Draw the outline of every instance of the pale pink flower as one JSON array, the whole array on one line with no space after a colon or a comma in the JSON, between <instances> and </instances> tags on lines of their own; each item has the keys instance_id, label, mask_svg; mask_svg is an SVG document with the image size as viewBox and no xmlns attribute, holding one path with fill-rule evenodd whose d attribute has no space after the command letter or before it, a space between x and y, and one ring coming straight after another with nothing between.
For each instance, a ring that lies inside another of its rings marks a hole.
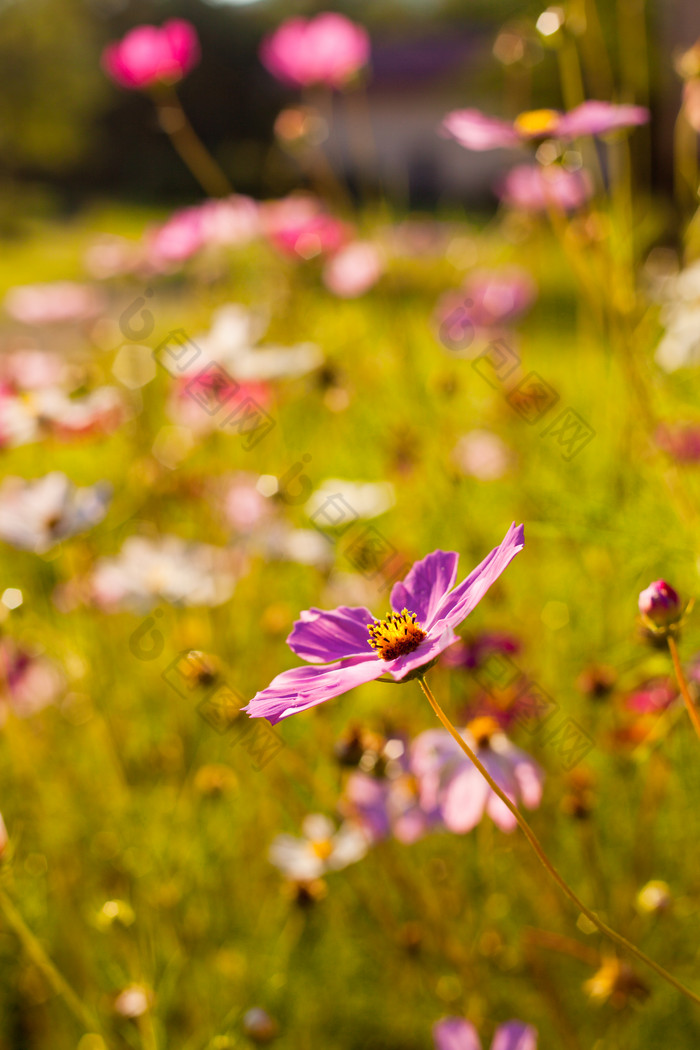
<instances>
[{"instance_id":1,"label":"pale pink flower","mask_svg":"<svg viewBox=\"0 0 700 1050\"><path fill-rule=\"evenodd\" d=\"M261 494L258 487L258 475L250 473L240 472L232 477L228 484L223 503L223 508L226 519L238 533L245 534L253 532L271 517L272 507L268 498Z\"/></svg>"},{"instance_id":2,"label":"pale pink flower","mask_svg":"<svg viewBox=\"0 0 700 1050\"><path fill-rule=\"evenodd\" d=\"M323 281L327 288L336 295L342 298L354 298L362 295L377 282L383 271L383 263L380 253L372 243L365 241L355 241L342 248L327 261L323 270Z\"/></svg>"},{"instance_id":3,"label":"pale pink flower","mask_svg":"<svg viewBox=\"0 0 700 1050\"><path fill-rule=\"evenodd\" d=\"M541 166L525 164L512 168L506 175L497 191L504 203L528 211L545 211L551 208L564 211L575 210L587 202L593 194L593 185L589 174L586 170L570 171L558 165Z\"/></svg>"},{"instance_id":4,"label":"pale pink flower","mask_svg":"<svg viewBox=\"0 0 700 1050\"><path fill-rule=\"evenodd\" d=\"M322 84L331 88L343 88L369 61L370 45L368 33L363 27L336 13L323 13L309 20L297 17L288 19L263 40L260 50L261 61L278 80L295 87L304 87L315 84Z\"/></svg>"},{"instance_id":5,"label":"pale pink flower","mask_svg":"<svg viewBox=\"0 0 700 1050\"><path fill-rule=\"evenodd\" d=\"M103 303L101 294L91 286L68 281L57 281L52 283L18 286L10 289L5 298L5 309L12 318L25 324L37 326L83 322L92 319L101 311Z\"/></svg>"},{"instance_id":6,"label":"pale pink flower","mask_svg":"<svg viewBox=\"0 0 700 1050\"><path fill-rule=\"evenodd\" d=\"M449 733L441 728L424 732L415 740L412 749L412 767L421 782L421 803L427 811L438 805L445 826L456 834L471 831L487 813L502 831L511 832L516 826L515 818ZM501 789L514 804L522 803L530 809L538 807L542 796L542 770L532 758L509 741L496 721L488 716L482 716L473 720L461 735Z\"/></svg>"},{"instance_id":7,"label":"pale pink flower","mask_svg":"<svg viewBox=\"0 0 700 1050\"><path fill-rule=\"evenodd\" d=\"M146 25L139 26L130 31L122 40L108 45L102 53L102 66L106 73L120 86L134 90L145 89L159 83L175 84L198 63L200 55L199 43L194 26L188 20L174 19L167 22L161 27Z\"/></svg>"},{"instance_id":8,"label":"pale pink flower","mask_svg":"<svg viewBox=\"0 0 700 1050\"><path fill-rule=\"evenodd\" d=\"M23 718L29 717L55 701L65 689L65 678L58 665L40 652L33 652L19 645L8 637L0 641L0 688L2 692L0 702L0 723L3 719L5 705L13 710L16 715Z\"/></svg>"},{"instance_id":9,"label":"pale pink flower","mask_svg":"<svg viewBox=\"0 0 700 1050\"><path fill-rule=\"evenodd\" d=\"M302 194L295 194L277 201L270 202L262 206L261 213L263 229L271 243L284 254L307 260L318 256L331 254L338 251L350 238L349 227L339 219L323 210L321 203L316 198Z\"/></svg>"},{"instance_id":10,"label":"pale pink flower","mask_svg":"<svg viewBox=\"0 0 700 1050\"><path fill-rule=\"evenodd\" d=\"M111 486L104 482L86 488L76 488L65 475L59 472L53 472L32 481L16 477L6 477L0 489L0 540L20 549L43 553L64 539L89 529L104 518L111 495Z\"/></svg>"},{"instance_id":11,"label":"pale pink flower","mask_svg":"<svg viewBox=\"0 0 700 1050\"><path fill-rule=\"evenodd\" d=\"M482 481L490 481L503 477L513 465L514 459L513 453L497 434L486 430L476 429L462 436L458 441L452 453L452 460L462 475L474 477Z\"/></svg>"}]
</instances>

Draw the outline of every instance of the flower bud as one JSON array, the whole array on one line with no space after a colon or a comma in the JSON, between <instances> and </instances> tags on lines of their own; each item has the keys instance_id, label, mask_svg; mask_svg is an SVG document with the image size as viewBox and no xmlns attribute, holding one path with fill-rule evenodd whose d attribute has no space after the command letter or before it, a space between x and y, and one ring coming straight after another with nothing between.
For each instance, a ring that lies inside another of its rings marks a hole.
<instances>
[{"instance_id":1,"label":"flower bud","mask_svg":"<svg viewBox=\"0 0 700 1050\"><path fill-rule=\"evenodd\" d=\"M665 580L658 580L649 585L639 596L639 611L648 625L659 630L668 628L680 620L682 613L682 609L680 599L676 591Z\"/></svg>"},{"instance_id":2,"label":"flower bud","mask_svg":"<svg viewBox=\"0 0 700 1050\"><path fill-rule=\"evenodd\" d=\"M247 1011L243 1019L243 1028L246 1035L253 1041L259 1043L264 1043L273 1040L277 1035L279 1031L279 1027L276 1021L262 1008L252 1008Z\"/></svg>"}]
</instances>

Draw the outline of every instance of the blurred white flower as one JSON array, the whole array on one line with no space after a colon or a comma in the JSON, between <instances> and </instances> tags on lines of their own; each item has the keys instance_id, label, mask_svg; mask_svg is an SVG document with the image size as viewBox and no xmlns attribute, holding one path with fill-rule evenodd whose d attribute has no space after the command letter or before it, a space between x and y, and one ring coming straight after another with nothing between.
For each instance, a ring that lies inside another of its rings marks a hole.
<instances>
[{"instance_id":1,"label":"blurred white flower","mask_svg":"<svg viewBox=\"0 0 700 1050\"><path fill-rule=\"evenodd\" d=\"M395 504L395 493L393 485L387 482L357 482L334 478L325 480L310 498L305 507L306 513L320 528L346 524L357 518L367 519L382 515Z\"/></svg>"},{"instance_id":2,"label":"blurred white flower","mask_svg":"<svg viewBox=\"0 0 700 1050\"><path fill-rule=\"evenodd\" d=\"M264 319L239 304L227 304L215 312L209 332L197 336L193 342L204 352L191 365L187 372L195 374L201 371L204 363L215 362L237 380L255 381L297 377L308 373L321 365L323 361L321 350L313 343L301 343L286 347L274 345L260 347L257 345L267 326Z\"/></svg>"},{"instance_id":3,"label":"blurred white flower","mask_svg":"<svg viewBox=\"0 0 700 1050\"><path fill-rule=\"evenodd\" d=\"M124 989L117 997L114 1004L115 1011L122 1016L128 1018L136 1018L141 1016L148 1010L151 999L151 994L141 985L133 984Z\"/></svg>"},{"instance_id":4,"label":"blurred white flower","mask_svg":"<svg viewBox=\"0 0 700 1050\"><path fill-rule=\"evenodd\" d=\"M288 878L294 880L311 880L320 877L329 871L341 869L363 858L368 850L368 837L359 827L350 823L345 823L337 831L331 819L319 814L314 814L306 817L302 824L302 837L298 838L287 834L278 835L270 847L269 860Z\"/></svg>"},{"instance_id":5,"label":"blurred white flower","mask_svg":"<svg viewBox=\"0 0 700 1050\"><path fill-rule=\"evenodd\" d=\"M111 486L103 481L87 488L76 488L64 473L52 472L39 479L28 481L19 477L7 477L0 488L0 539L18 548L43 553L65 538L87 530L103 518L111 496Z\"/></svg>"},{"instance_id":6,"label":"blurred white flower","mask_svg":"<svg viewBox=\"0 0 700 1050\"><path fill-rule=\"evenodd\" d=\"M203 544L189 543L176 536L168 535L157 540L136 536L128 537L117 557L100 559L94 570L91 583L92 596L95 603L106 609L127 608L144 611L160 600L175 604L189 606L216 606L226 601L232 594L236 583L231 553L225 549Z\"/></svg>"},{"instance_id":7,"label":"blurred white flower","mask_svg":"<svg viewBox=\"0 0 700 1050\"><path fill-rule=\"evenodd\" d=\"M503 476L512 465L513 459L512 452L496 434L486 430L474 429L460 438L452 453L452 460L461 474L485 481L494 480Z\"/></svg>"}]
</instances>

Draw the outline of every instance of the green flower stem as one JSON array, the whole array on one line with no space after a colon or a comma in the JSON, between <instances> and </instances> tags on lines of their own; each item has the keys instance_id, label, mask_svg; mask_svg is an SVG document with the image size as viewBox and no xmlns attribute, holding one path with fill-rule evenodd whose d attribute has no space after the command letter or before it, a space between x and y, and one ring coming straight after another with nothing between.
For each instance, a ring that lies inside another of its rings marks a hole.
<instances>
[{"instance_id":1,"label":"green flower stem","mask_svg":"<svg viewBox=\"0 0 700 1050\"><path fill-rule=\"evenodd\" d=\"M424 678L420 677L419 681L421 688L442 725L447 730L487 782L489 786L510 811L546 870L563 891L592 924L612 942L647 965L678 991L700 1006L700 997L677 980L667 971L625 938L606 924L590 909L583 903L558 872L548 858L529 824L516 807L493 779L475 754L453 725L438 703Z\"/></svg>"},{"instance_id":2,"label":"green flower stem","mask_svg":"<svg viewBox=\"0 0 700 1050\"><path fill-rule=\"evenodd\" d=\"M667 633L667 643L673 664L675 674L683 700L697 735L700 739L700 716L691 696L682 669L676 643L671 633Z\"/></svg>"},{"instance_id":3,"label":"green flower stem","mask_svg":"<svg viewBox=\"0 0 700 1050\"><path fill-rule=\"evenodd\" d=\"M99 1033L99 1027L95 1018L57 969L44 950L36 936L30 930L2 888L0 888L0 911L9 927L13 930L27 954L44 976L55 992L62 997L67 1007L88 1033Z\"/></svg>"}]
</instances>

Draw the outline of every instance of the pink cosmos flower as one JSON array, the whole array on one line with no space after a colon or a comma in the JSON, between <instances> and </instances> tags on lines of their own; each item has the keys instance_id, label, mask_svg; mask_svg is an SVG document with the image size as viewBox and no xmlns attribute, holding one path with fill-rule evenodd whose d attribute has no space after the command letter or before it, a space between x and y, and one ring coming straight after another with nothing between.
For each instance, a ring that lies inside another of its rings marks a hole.
<instances>
[{"instance_id":1,"label":"pink cosmos flower","mask_svg":"<svg viewBox=\"0 0 700 1050\"><path fill-rule=\"evenodd\" d=\"M516 147L523 143L543 138L558 137L570 139L585 135L600 135L619 129L646 123L649 119L649 111L643 107L588 100L564 115L556 110L544 109L523 112L512 122L487 116L477 109L456 110L448 114L442 125L443 132L454 138L465 148L476 151Z\"/></svg>"},{"instance_id":2,"label":"pink cosmos flower","mask_svg":"<svg viewBox=\"0 0 700 1050\"><path fill-rule=\"evenodd\" d=\"M232 195L222 200L207 200L200 204L175 211L162 225L147 232L145 250L147 261L157 270L167 270L177 267L208 246L225 246L234 247L248 244L259 232L258 207L252 199L241 195Z\"/></svg>"},{"instance_id":3,"label":"pink cosmos flower","mask_svg":"<svg viewBox=\"0 0 700 1050\"><path fill-rule=\"evenodd\" d=\"M497 191L502 201L511 206L534 212L545 211L551 208L569 211L579 208L589 200L593 193L593 186L588 172L584 170L570 171L558 165L539 166L526 164L516 166L508 172Z\"/></svg>"},{"instance_id":4,"label":"pink cosmos flower","mask_svg":"<svg viewBox=\"0 0 700 1050\"><path fill-rule=\"evenodd\" d=\"M0 641L0 724L3 720L8 707L17 715L23 718L29 717L55 701L65 688L65 678L59 666L40 652L33 652L19 645L8 637Z\"/></svg>"},{"instance_id":5,"label":"pink cosmos flower","mask_svg":"<svg viewBox=\"0 0 700 1050\"><path fill-rule=\"evenodd\" d=\"M380 254L374 245L366 241L355 241L342 248L328 260L323 271L323 282L332 293L342 298L355 298L364 294L377 282L383 271L383 264Z\"/></svg>"},{"instance_id":6,"label":"pink cosmos flower","mask_svg":"<svg viewBox=\"0 0 700 1050\"><path fill-rule=\"evenodd\" d=\"M642 714L654 714L665 710L678 698L678 691L671 680L667 678L655 678L641 685L628 696L625 702L627 709Z\"/></svg>"},{"instance_id":7,"label":"pink cosmos flower","mask_svg":"<svg viewBox=\"0 0 700 1050\"><path fill-rule=\"evenodd\" d=\"M486 814L506 833L516 828L516 820L449 733L441 728L422 733L413 743L412 764L421 784L421 805L428 811L438 805L445 826L451 831L462 834L471 831ZM495 720L487 715L473 720L461 734L495 781L515 805L521 802L530 809L537 808L541 801L543 775L541 769L532 758L509 741Z\"/></svg>"},{"instance_id":8,"label":"pink cosmos flower","mask_svg":"<svg viewBox=\"0 0 700 1050\"><path fill-rule=\"evenodd\" d=\"M322 84L331 88L341 89L369 61L370 43L368 33L363 27L336 13L323 13L312 19L290 18L263 40L260 50L261 61L276 78L294 87L304 87L315 84Z\"/></svg>"},{"instance_id":9,"label":"pink cosmos flower","mask_svg":"<svg viewBox=\"0 0 700 1050\"><path fill-rule=\"evenodd\" d=\"M199 43L194 26L188 20L174 19L167 22L161 27L146 25L139 26L130 31L122 40L108 45L102 53L102 66L106 73L120 86L133 90L141 90L159 83L175 84L198 63L200 55Z\"/></svg>"},{"instance_id":10,"label":"pink cosmos flower","mask_svg":"<svg viewBox=\"0 0 700 1050\"><path fill-rule=\"evenodd\" d=\"M265 717L273 724L293 714L317 705L388 673L397 682L426 668L449 646L459 639L454 630L472 611L524 544L524 527L513 524L502 541L466 579L456 586L458 553L437 550L414 564L404 581L395 584L391 593L391 612L385 620L376 620L367 608L342 606L329 612L313 608L302 613L287 640L292 651L311 665L291 669L277 676L267 688L257 694L244 709L252 717Z\"/></svg>"},{"instance_id":11,"label":"pink cosmos flower","mask_svg":"<svg viewBox=\"0 0 700 1050\"><path fill-rule=\"evenodd\" d=\"M433 1031L435 1050L481 1050L481 1043L475 1027L466 1019L455 1017L449 1017L443 1019L434 1026ZM496 1029L490 1050L537 1050L537 1033L534 1028L517 1020L510 1020Z\"/></svg>"},{"instance_id":12,"label":"pink cosmos flower","mask_svg":"<svg viewBox=\"0 0 700 1050\"><path fill-rule=\"evenodd\" d=\"M264 231L273 246L286 255L307 260L322 255L327 255L338 251L349 240L350 230L345 223L323 210L321 203L310 195L295 194L280 200L271 202L262 206L262 219Z\"/></svg>"}]
</instances>

